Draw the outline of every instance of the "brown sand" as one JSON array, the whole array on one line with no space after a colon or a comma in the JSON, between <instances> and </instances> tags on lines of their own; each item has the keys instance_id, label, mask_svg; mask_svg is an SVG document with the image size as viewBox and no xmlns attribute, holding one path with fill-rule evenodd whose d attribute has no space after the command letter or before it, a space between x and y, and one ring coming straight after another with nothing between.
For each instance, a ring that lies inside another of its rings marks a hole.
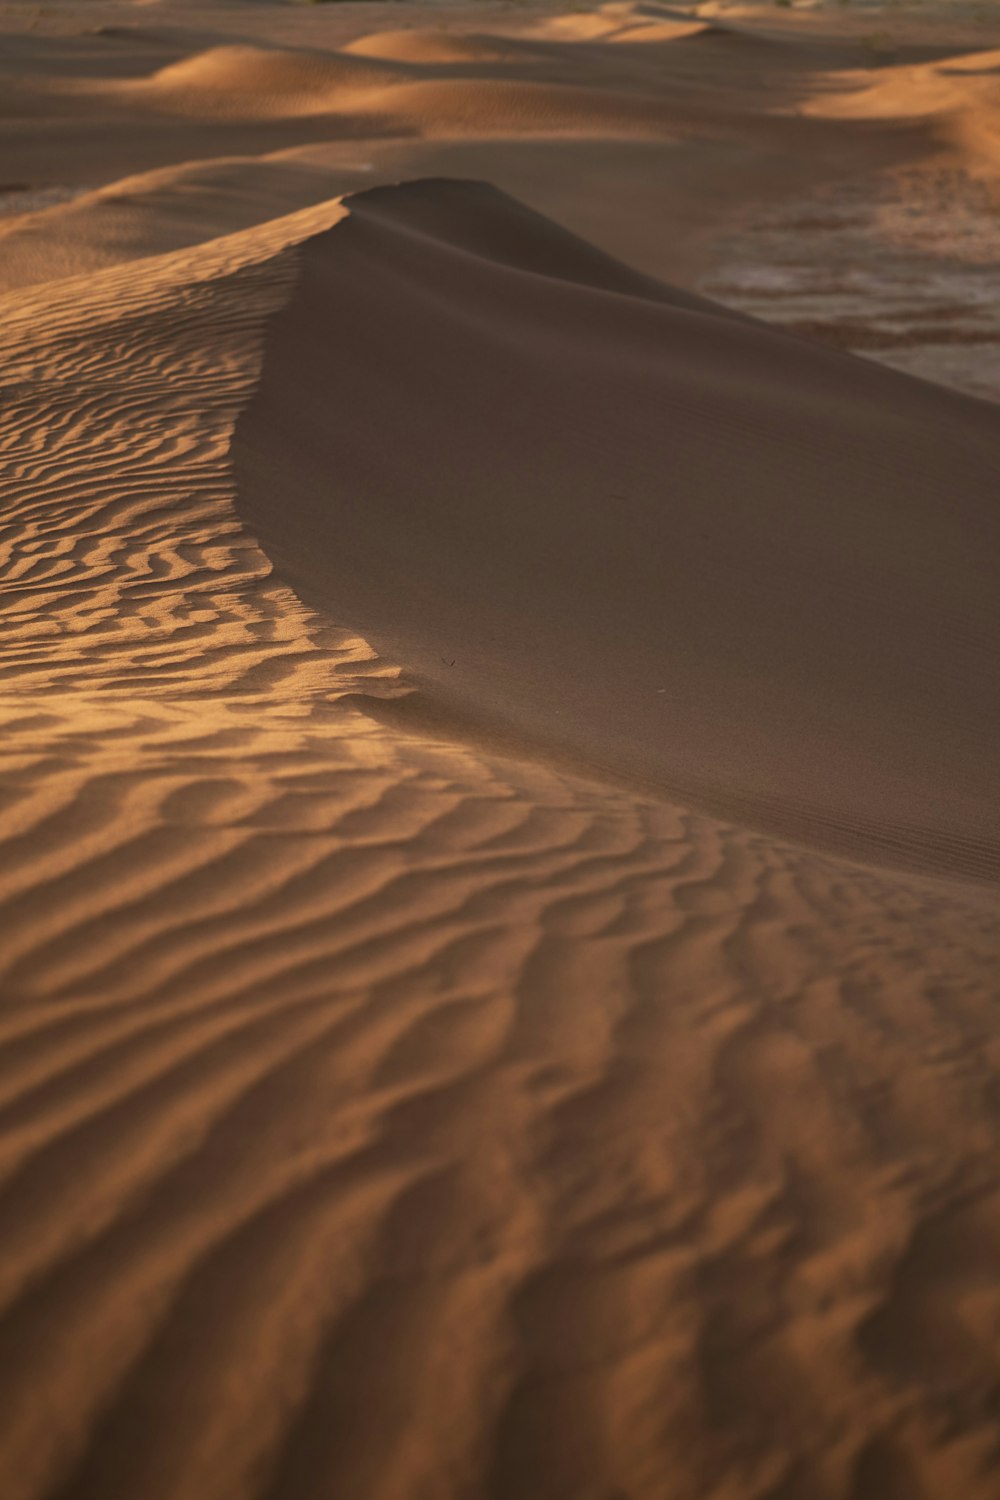
<instances>
[{"instance_id":1,"label":"brown sand","mask_svg":"<svg viewBox=\"0 0 1000 1500\"><path fill-rule=\"evenodd\" d=\"M713 6L701 22L651 5L560 15L527 7L162 5L7 9L0 139L8 212L0 218L4 492L0 819L0 1496L17 1500L993 1500L1000 1490L1000 998L998 730L1000 421L991 403L986 325L965 319L993 250L1000 33L961 10L893 20L892 56L852 14ZM850 285L786 284L825 216L850 222ZM965 215L959 244L917 211L944 201ZM908 371L872 331L906 327Z\"/></svg>"}]
</instances>

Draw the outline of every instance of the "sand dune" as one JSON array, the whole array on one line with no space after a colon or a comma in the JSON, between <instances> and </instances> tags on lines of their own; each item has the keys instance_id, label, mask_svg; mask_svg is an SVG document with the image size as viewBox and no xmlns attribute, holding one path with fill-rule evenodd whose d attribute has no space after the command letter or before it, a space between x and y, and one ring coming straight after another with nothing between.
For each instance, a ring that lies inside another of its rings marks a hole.
<instances>
[{"instance_id":1,"label":"sand dune","mask_svg":"<svg viewBox=\"0 0 1000 1500\"><path fill-rule=\"evenodd\" d=\"M988 1032L998 959L994 893L864 870L539 762L373 718L375 698L396 699L407 683L348 630L303 609L235 521L227 434L241 405L241 505L247 504L247 433L269 431L282 340L332 256L361 257L379 282L397 235L479 272L523 277L546 298L607 299L613 313L702 320L713 340L767 332L653 286L501 199L437 184L318 210L200 249L9 300L7 371L33 370L19 429L6 680L9 807L2 863L8 930L4 1035L3 1492L31 1496L417 1494L879 1494L917 1474L928 1493L989 1494L992 1281L997 1236ZM78 416L63 412L82 347L93 399ZM980 408L934 394L973 427ZM286 482L288 536L304 519ZM781 359L795 367L801 347L780 338ZM260 395L251 396L267 316ZM891 381L919 406L923 388Z\"/></svg>"},{"instance_id":2,"label":"sand dune","mask_svg":"<svg viewBox=\"0 0 1000 1500\"><path fill-rule=\"evenodd\" d=\"M859 94L875 82L867 43L708 23L681 21L656 7L611 6L591 15L543 16L474 11L477 30L452 9L444 31L438 9L414 10L411 31L370 32L371 9L238 6L208 12L199 31L185 9L171 26L164 6L147 23L95 25L85 37L19 36L5 61L7 127L0 132L9 178L34 188L130 194L129 179L154 172L177 175L177 191L160 177L161 213L146 193L130 224L113 221L106 201L95 214L55 215L16 225L0 220L0 285L20 286L78 270L95 270L127 256L166 250L268 219L356 186L344 172L363 171L377 181L432 175L485 178L654 276L688 283L702 271L714 237L756 209L849 180L867 181L873 201L886 195L883 174L955 151L954 121L948 111L915 109L905 83L892 108L859 110ZM924 68L944 78L951 61L974 55L963 39L896 48L906 78ZM212 180L211 198L184 207L168 200L188 194L197 164L241 162L237 181ZM982 77L949 75L948 88L969 88L969 123ZM303 152L307 172L274 173L272 159ZM317 194L316 169L327 172L326 192Z\"/></svg>"},{"instance_id":3,"label":"sand dune","mask_svg":"<svg viewBox=\"0 0 1000 1500\"><path fill-rule=\"evenodd\" d=\"M337 168L288 159L280 154L276 157L231 157L166 168L118 180L104 188L78 193L67 201L0 219L0 288L10 290L78 276L193 245L286 215L306 205L327 201ZM340 190L348 190L359 181L359 172L347 163L339 175Z\"/></svg>"},{"instance_id":4,"label":"sand dune","mask_svg":"<svg viewBox=\"0 0 1000 1500\"><path fill-rule=\"evenodd\" d=\"M375 647L414 669L417 683L444 707L519 728L667 790L801 832L989 875L1000 870L1000 815L991 750L1000 729L992 687L1000 654L1000 606L995 583L1000 550L1000 440L995 411L734 318L723 309L651 287L489 189L442 182L354 197L349 219L303 251L298 294L269 332L263 377L236 444L241 513L298 592L320 607L336 604ZM300 472L288 472L287 453L302 455ZM391 447L377 439L384 424L396 435Z\"/></svg>"},{"instance_id":5,"label":"sand dune","mask_svg":"<svg viewBox=\"0 0 1000 1500\"><path fill-rule=\"evenodd\" d=\"M894 266L907 266L906 295L958 335L955 310L899 248L935 184L966 216L923 260L952 287L989 261L989 154L962 143L949 109L919 116L904 71L859 76L851 16L740 16L746 36L700 34L659 6L612 6L590 16L413 7L413 41L370 42L399 7L178 6L132 7L126 36L39 34L23 45L24 87L0 128L15 206L0 222L3 521L0 566L0 1495L9 1500L990 1500L997 1491L1000 1288L996 713L999 441L996 407L747 317L734 271L759 274L754 308L792 317L758 214L772 204L801 254L848 214L853 320L872 336ZM988 87L991 52L927 29L906 42L958 89ZM612 95L636 105L653 88L675 113L680 138L613 137ZM394 135L386 102L347 133L300 102L344 98L369 68L360 90L413 104ZM564 89L601 96L559 140L542 108L507 138L521 102ZM836 101L895 88L884 118L841 120ZM122 104L168 76L171 108ZM83 192L41 209L31 195L68 182ZM460 177L473 166L529 200ZM711 273L734 305L695 289ZM826 111L796 135L795 109Z\"/></svg>"},{"instance_id":6,"label":"sand dune","mask_svg":"<svg viewBox=\"0 0 1000 1500\"><path fill-rule=\"evenodd\" d=\"M334 55L244 46L228 46L197 53L156 71L149 79L125 85L131 102L149 101L159 108L171 107L200 114L208 112L261 116L315 113L331 104L338 95L397 82L400 72L345 54Z\"/></svg>"}]
</instances>

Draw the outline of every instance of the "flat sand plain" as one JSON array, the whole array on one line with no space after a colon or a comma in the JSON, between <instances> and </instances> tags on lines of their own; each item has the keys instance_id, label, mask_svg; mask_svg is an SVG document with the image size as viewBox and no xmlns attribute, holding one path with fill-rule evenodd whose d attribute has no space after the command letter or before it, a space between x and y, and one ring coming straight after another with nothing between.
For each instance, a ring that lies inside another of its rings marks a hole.
<instances>
[{"instance_id":1,"label":"flat sand plain","mask_svg":"<svg viewBox=\"0 0 1000 1500\"><path fill-rule=\"evenodd\" d=\"M0 6L0 591L0 1496L19 1500L994 1500L1000 1490L1000 320L1000 18L970 4L550 8L528 3L64 3Z\"/></svg>"}]
</instances>

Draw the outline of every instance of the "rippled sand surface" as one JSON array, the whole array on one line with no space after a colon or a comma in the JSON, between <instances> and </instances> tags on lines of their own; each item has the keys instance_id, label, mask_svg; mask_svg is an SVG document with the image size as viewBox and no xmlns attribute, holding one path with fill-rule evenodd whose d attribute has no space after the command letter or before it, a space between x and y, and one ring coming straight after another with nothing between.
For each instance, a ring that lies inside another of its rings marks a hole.
<instances>
[{"instance_id":1,"label":"rippled sand surface","mask_svg":"<svg viewBox=\"0 0 1000 1500\"><path fill-rule=\"evenodd\" d=\"M989 1500L1000 1486L1000 994L998 737L1000 421L993 280L1000 129L1000 28L969 10L612 6L565 15L534 6L78 4L0 13L0 367L4 514L0 542L0 1490L5 1500Z\"/></svg>"}]
</instances>

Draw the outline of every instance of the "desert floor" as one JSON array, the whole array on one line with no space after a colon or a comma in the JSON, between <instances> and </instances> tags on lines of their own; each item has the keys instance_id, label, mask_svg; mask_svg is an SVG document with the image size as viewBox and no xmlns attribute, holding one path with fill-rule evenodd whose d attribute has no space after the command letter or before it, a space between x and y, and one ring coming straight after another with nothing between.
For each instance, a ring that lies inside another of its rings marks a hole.
<instances>
[{"instance_id":1,"label":"desert floor","mask_svg":"<svg viewBox=\"0 0 1000 1500\"><path fill-rule=\"evenodd\" d=\"M0 1495L3 1500L995 1500L1000 1493L1000 18L992 3L549 7L529 0L322 4L6 0L0 7L0 589Z\"/></svg>"}]
</instances>

